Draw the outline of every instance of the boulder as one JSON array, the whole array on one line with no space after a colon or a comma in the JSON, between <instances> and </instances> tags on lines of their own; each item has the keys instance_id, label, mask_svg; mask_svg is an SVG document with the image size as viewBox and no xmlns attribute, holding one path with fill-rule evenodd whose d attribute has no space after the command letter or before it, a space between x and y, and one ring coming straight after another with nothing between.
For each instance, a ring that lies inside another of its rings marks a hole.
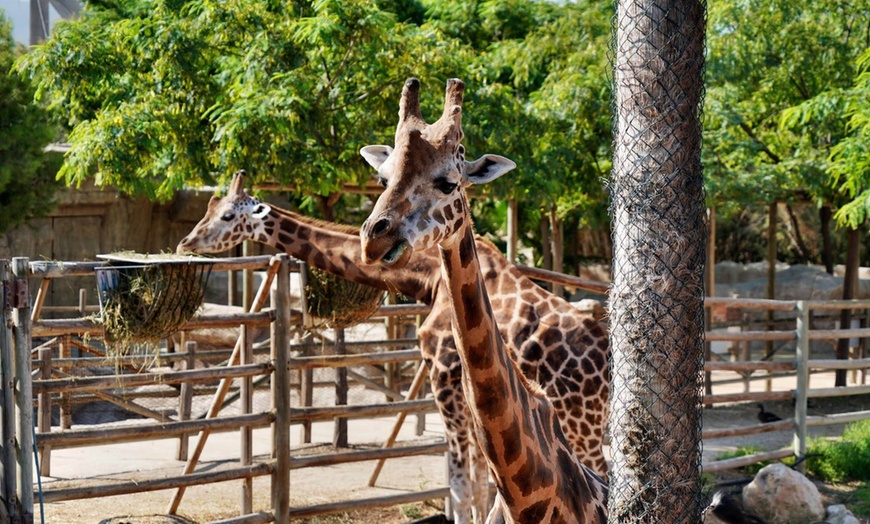
<instances>
[{"instance_id":1,"label":"boulder","mask_svg":"<svg viewBox=\"0 0 870 524\"><path fill-rule=\"evenodd\" d=\"M767 466L760 470L751 483L743 488L742 497L745 508L765 520L770 524L808 524L823 520L826 514L821 495L815 485L803 475L780 463L776 463Z\"/></svg>"},{"instance_id":2,"label":"boulder","mask_svg":"<svg viewBox=\"0 0 870 524\"><path fill-rule=\"evenodd\" d=\"M825 522L829 524L860 524L860 521L856 518L852 512L847 509L844 505L832 505L827 508Z\"/></svg>"}]
</instances>

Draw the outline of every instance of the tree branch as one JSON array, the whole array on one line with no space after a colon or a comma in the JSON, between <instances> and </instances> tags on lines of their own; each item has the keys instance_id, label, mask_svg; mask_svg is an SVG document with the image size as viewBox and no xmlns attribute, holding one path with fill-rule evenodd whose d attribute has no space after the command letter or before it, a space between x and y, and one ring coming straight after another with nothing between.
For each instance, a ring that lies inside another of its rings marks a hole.
<instances>
[{"instance_id":1,"label":"tree branch","mask_svg":"<svg viewBox=\"0 0 870 524\"><path fill-rule=\"evenodd\" d=\"M765 145L761 141L757 136L749 125L742 121L739 124L739 126L750 138L761 146L763 152L776 164L781 163L781 158L773 152Z\"/></svg>"}]
</instances>

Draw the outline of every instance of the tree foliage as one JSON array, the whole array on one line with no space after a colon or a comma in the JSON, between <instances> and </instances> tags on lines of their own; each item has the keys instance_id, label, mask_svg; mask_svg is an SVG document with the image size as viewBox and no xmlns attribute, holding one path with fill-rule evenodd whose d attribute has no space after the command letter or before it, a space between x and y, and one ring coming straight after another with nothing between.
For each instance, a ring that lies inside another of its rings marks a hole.
<instances>
[{"instance_id":1,"label":"tree foliage","mask_svg":"<svg viewBox=\"0 0 870 524\"><path fill-rule=\"evenodd\" d=\"M708 32L709 36L708 85L705 109L705 161L709 195L721 206L809 199L818 203L839 205L836 189L829 176L830 149L845 136L842 110L829 105L830 111L817 112L814 118L796 118L791 109L813 100L825 99L828 93L848 87L854 78L856 58L867 46L867 28L870 21L870 4L865 0L854 2L823 0L812 2L793 2L785 0L721 0L710 5Z\"/></svg>"},{"instance_id":2,"label":"tree foliage","mask_svg":"<svg viewBox=\"0 0 870 524\"><path fill-rule=\"evenodd\" d=\"M422 108L430 118L440 114L445 79L458 76L467 82L465 126L470 157L491 151L509 156L522 166L510 180L489 190L500 196L524 199L536 205L558 205L564 210L602 200L601 181L609 166L609 88L606 53L609 40L609 2L588 0L564 4L507 0L449 2L444 0L328 0L285 2L270 0L129 0L125 2L89 1L78 20L59 22L50 40L19 61L18 69L38 82L38 96L67 121L71 148L60 174L69 185L87 180L164 199L183 186L221 182L238 167L297 189L300 196L337 194L345 182L363 182L371 174L357 153L361 145L391 141L400 89L405 78L416 75L423 81Z\"/></svg>"},{"instance_id":3,"label":"tree foliage","mask_svg":"<svg viewBox=\"0 0 870 524\"><path fill-rule=\"evenodd\" d=\"M28 82L9 72L17 53L11 30L11 26L0 9L0 233L31 217L47 213L51 208L53 196L59 185L55 183L51 170L57 167L56 155L46 154L43 149L54 139L55 131L46 112L38 105L33 103L33 89Z\"/></svg>"}]
</instances>

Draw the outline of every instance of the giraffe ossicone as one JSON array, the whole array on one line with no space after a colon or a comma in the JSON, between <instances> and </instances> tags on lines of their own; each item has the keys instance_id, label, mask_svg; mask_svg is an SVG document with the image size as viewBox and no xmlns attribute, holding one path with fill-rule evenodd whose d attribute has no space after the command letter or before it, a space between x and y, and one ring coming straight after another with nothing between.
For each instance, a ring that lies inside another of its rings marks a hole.
<instances>
[{"instance_id":1,"label":"giraffe ossicone","mask_svg":"<svg viewBox=\"0 0 870 524\"><path fill-rule=\"evenodd\" d=\"M464 84L455 78L447 82L443 115L430 126L424 122L419 105L419 81L410 78L403 88L394 148L379 146L362 149L363 156L377 171L379 180L385 188L359 232L364 261L400 270L411 257L408 251L439 247L442 277L446 285L453 319L452 326L460 361L463 391L469 405L475 434L497 486L497 502L486 522L539 523L607 523L607 484L580 461L568 443L553 405L537 384L529 382L504 346L490 301L475 243L465 188L472 183L490 181L516 167L512 161L496 155L485 155L474 162L466 162L462 145L461 108Z\"/></svg>"}]
</instances>

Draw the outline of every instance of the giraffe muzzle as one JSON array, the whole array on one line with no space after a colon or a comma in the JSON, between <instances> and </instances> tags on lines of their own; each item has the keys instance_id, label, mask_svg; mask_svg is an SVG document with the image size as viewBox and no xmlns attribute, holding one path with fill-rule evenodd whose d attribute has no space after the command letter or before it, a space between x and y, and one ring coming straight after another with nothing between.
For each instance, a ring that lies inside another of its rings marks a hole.
<instances>
[{"instance_id":1,"label":"giraffe muzzle","mask_svg":"<svg viewBox=\"0 0 870 524\"><path fill-rule=\"evenodd\" d=\"M382 217L375 219L369 219L363 225L360 232L363 262L367 264L378 264L392 268L402 267L410 260L413 250L407 240L401 236L390 218Z\"/></svg>"}]
</instances>

